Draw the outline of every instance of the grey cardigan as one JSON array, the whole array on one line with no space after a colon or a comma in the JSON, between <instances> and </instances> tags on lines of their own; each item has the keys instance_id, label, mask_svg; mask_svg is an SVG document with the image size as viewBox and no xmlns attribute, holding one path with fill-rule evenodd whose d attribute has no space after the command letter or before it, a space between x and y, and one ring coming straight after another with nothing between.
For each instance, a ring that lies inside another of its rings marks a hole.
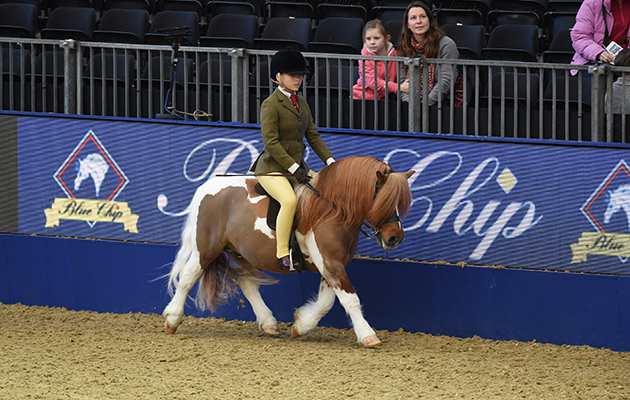
<instances>
[{"instance_id":1,"label":"grey cardigan","mask_svg":"<svg viewBox=\"0 0 630 400\"><path fill-rule=\"evenodd\" d=\"M435 80L433 90L429 93L428 104L430 106L435 104L439 101L449 97L450 93L450 87L452 83L457 77L457 65L441 64L436 64ZM459 59L459 53L455 43L449 36L443 36L439 41L440 50L437 59ZM408 101L409 97L408 93L401 93L401 101ZM406 76L406 70L401 72L401 76Z\"/></svg>"}]
</instances>

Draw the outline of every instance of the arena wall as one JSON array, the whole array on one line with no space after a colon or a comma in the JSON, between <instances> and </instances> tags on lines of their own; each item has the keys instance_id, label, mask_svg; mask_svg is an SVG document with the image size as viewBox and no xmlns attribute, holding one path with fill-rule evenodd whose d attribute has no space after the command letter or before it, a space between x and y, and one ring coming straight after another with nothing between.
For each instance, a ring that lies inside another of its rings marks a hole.
<instances>
[{"instance_id":1,"label":"arena wall","mask_svg":"<svg viewBox=\"0 0 630 400\"><path fill-rule=\"evenodd\" d=\"M626 161L627 145L374 132L321 130L335 157L370 155L386 161L396 170L417 170L410 182L415 203L405 222L406 238L401 247L387 254L373 242L362 238L357 252L368 259L356 259L348 269L363 302L368 320L378 329L403 329L428 333L575 344L629 350L630 258L630 172ZM0 300L109 312L160 312L167 299L162 276L174 256L186 208L195 188L213 175L245 173L262 148L258 125L144 121L47 115L3 114L0 118L3 178L1 202L5 214L0 217L4 254L0 271ZM282 277L280 285L263 292L279 319L290 322L293 310L316 292L318 277L312 274ZM220 310L218 316L248 320L254 318L247 304L236 301ZM336 307L323 323L331 326L348 327L343 311ZM314 156L307 158L313 169L324 167ZM385 256L407 261L382 260Z\"/></svg>"}]
</instances>

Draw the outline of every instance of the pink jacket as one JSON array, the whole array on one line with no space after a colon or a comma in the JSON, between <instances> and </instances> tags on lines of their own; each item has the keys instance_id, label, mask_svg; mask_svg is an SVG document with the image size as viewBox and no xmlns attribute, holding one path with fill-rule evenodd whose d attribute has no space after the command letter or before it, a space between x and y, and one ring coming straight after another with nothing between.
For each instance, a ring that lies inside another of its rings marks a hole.
<instances>
[{"instance_id":1,"label":"pink jacket","mask_svg":"<svg viewBox=\"0 0 630 400\"><path fill-rule=\"evenodd\" d=\"M602 9L602 4L606 10L606 25L610 34L613 24L613 16L611 10L611 0L584 0L576 16L576 22L571 32L571 38L576 52L572 60L572 64L581 65L591 62L596 62L599 54L605 50L603 43L605 30ZM630 38L630 28L627 36Z\"/></svg>"},{"instance_id":2,"label":"pink jacket","mask_svg":"<svg viewBox=\"0 0 630 400\"><path fill-rule=\"evenodd\" d=\"M359 61L359 77L357 82L353 88L353 99L363 99L363 78L365 78L365 100L374 100L374 83L375 79L374 68L375 64L374 61L368 60L365 63L365 77L363 77L363 67L364 61ZM397 92L396 76L397 70L395 62L387 62L388 73L387 77L388 81L385 81L385 61L376 61L377 72L376 81L378 93L378 99L381 100L385 98L385 87L387 84L387 89L391 94ZM396 50L389 41L387 45L388 49L387 56L396 56ZM376 56L364 46L361 52L362 55L371 56Z\"/></svg>"}]
</instances>

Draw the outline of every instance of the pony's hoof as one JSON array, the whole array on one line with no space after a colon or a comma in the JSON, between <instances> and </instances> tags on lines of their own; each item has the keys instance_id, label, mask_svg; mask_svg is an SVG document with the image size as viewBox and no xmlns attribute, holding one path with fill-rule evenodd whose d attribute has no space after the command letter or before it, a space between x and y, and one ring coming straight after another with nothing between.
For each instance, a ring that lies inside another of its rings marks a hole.
<instances>
[{"instance_id":1,"label":"pony's hoof","mask_svg":"<svg viewBox=\"0 0 630 400\"><path fill-rule=\"evenodd\" d=\"M299 332L298 331L297 326L294 324L292 327L291 334L292 338L296 338L300 336Z\"/></svg>"},{"instance_id":2,"label":"pony's hoof","mask_svg":"<svg viewBox=\"0 0 630 400\"><path fill-rule=\"evenodd\" d=\"M362 344L366 347L372 347L377 345L381 343L381 341L376 337L371 337L363 340Z\"/></svg>"},{"instance_id":3,"label":"pony's hoof","mask_svg":"<svg viewBox=\"0 0 630 400\"><path fill-rule=\"evenodd\" d=\"M263 328L263 332L264 332L267 334L276 336L280 334L279 330L278 330L277 326L272 326L274 327L269 327Z\"/></svg>"},{"instance_id":4,"label":"pony's hoof","mask_svg":"<svg viewBox=\"0 0 630 400\"><path fill-rule=\"evenodd\" d=\"M178 327L173 327L167 322L169 321L165 321L165 328L166 332L170 334L174 334L176 332L177 328Z\"/></svg>"}]
</instances>

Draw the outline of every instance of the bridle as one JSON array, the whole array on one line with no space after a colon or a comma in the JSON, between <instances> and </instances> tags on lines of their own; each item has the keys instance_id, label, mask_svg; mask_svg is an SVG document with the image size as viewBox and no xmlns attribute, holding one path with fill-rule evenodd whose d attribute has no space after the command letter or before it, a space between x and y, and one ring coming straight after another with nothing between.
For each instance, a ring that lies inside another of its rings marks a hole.
<instances>
[{"instance_id":1,"label":"bridle","mask_svg":"<svg viewBox=\"0 0 630 400\"><path fill-rule=\"evenodd\" d=\"M389 218L378 226L374 226L366 220L359 228L359 230L369 241L377 235L381 233L381 226L393 222L400 222L400 218L398 213L398 209L396 207L396 213ZM324 197L322 194L309 183L305 183L305 186L315 193L321 198L330 204L333 208L333 209L337 210L337 206ZM376 188L374 198L378 195L378 192L382 189L383 185L379 185L378 180L375 185ZM384 172L385 175L390 174L396 172L392 169L391 169ZM368 230L368 233L363 229L365 226Z\"/></svg>"},{"instance_id":2,"label":"bridle","mask_svg":"<svg viewBox=\"0 0 630 400\"><path fill-rule=\"evenodd\" d=\"M378 227L371 224L367 221L364 221L361 227L359 228L361 233L369 240L373 238L377 235L381 233L381 227L386 224L394 222L400 222L400 218L398 212L398 208L396 208L396 213L382 223ZM376 198L380 189L382 189L383 185L380 185L377 180L376 184L376 188L374 198ZM390 174L396 172L392 169L385 171L384 175ZM369 230L369 232L365 232L362 227L367 227Z\"/></svg>"}]
</instances>

